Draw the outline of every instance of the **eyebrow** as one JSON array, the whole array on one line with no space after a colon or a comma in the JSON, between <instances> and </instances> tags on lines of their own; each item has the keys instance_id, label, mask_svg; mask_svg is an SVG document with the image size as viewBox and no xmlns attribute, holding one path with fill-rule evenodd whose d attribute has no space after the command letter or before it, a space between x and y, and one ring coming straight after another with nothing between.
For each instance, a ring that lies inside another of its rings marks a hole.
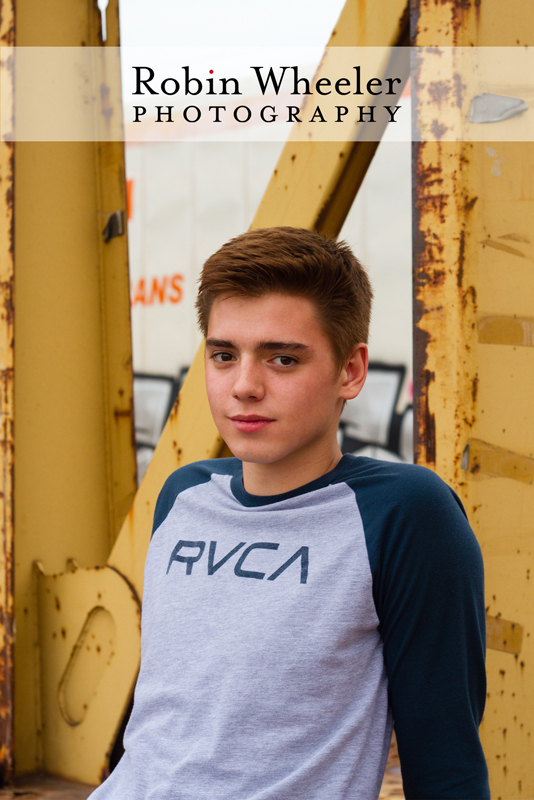
<instances>
[{"instance_id":1,"label":"eyebrow","mask_svg":"<svg viewBox=\"0 0 534 800\"><path fill-rule=\"evenodd\" d=\"M269 351L274 350L279 350L293 352L302 352L309 351L311 348L307 345L301 343L289 341L290 342L278 341L261 341L256 344L255 349L259 351L265 350ZM211 347L227 349L237 349L236 345L230 341L211 338L206 341L206 346Z\"/></svg>"},{"instance_id":2,"label":"eyebrow","mask_svg":"<svg viewBox=\"0 0 534 800\"><path fill-rule=\"evenodd\" d=\"M257 350L280 350L296 352L301 352L310 350L310 347L304 344L296 342L272 341L264 341L259 343L255 346Z\"/></svg>"}]
</instances>

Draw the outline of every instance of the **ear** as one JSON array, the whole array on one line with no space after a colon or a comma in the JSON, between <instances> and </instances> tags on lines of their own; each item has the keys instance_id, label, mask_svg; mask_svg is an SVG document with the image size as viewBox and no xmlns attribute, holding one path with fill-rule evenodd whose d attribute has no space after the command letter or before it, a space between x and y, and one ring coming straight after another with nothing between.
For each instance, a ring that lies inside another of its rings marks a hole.
<instances>
[{"instance_id":1,"label":"ear","mask_svg":"<svg viewBox=\"0 0 534 800\"><path fill-rule=\"evenodd\" d=\"M344 400L354 399L360 392L366 380L368 367L368 350L367 345L363 343L358 343L352 350L341 372L340 378L341 382L340 392L339 396Z\"/></svg>"}]
</instances>

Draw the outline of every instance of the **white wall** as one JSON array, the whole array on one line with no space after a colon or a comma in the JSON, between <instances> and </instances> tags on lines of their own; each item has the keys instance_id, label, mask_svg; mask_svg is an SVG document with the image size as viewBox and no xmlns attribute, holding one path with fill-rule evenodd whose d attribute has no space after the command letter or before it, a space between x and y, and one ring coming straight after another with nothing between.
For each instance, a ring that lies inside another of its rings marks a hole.
<instances>
[{"instance_id":1,"label":"white wall","mask_svg":"<svg viewBox=\"0 0 534 800\"><path fill-rule=\"evenodd\" d=\"M130 269L133 300L141 278L148 287L155 276L160 280L178 274L183 276L183 295L179 302L171 302L178 296L176 291L168 293L163 304L157 296L154 302L135 302L132 307L134 370L140 372L176 374L180 368L190 363L200 341L195 322L194 305L198 275L205 259L225 242L248 228L282 148L281 143L213 143L199 142L129 145L126 149L127 178L133 180L132 201L132 216L129 222Z\"/></svg>"},{"instance_id":2,"label":"white wall","mask_svg":"<svg viewBox=\"0 0 534 800\"><path fill-rule=\"evenodd\" d=\"M368 269L375 295L370 334L370 359L405 364L412 378L412 292L411 211L411 143L383 141L380 145L340 234L351 246L355 254Z\"/></svg>"}]
</instances>

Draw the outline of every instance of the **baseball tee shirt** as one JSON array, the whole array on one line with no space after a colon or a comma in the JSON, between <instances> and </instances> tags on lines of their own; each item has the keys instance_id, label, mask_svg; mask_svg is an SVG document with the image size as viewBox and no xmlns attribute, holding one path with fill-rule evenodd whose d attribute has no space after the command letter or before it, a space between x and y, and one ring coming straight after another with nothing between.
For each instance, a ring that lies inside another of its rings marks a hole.
<instances>
[{"instance_id":1,"label":"baseball tee shirt","mask_svg":"<svg viewBox=\"0 0 534 800\"><path fill-rule=\"evenodd\" d=\"M406 798L484 800L489 797L486 767L478 735L485 699L485 618L481 553L458 498L435 474L425 468L345 455L333 471L296 490L274 496L254 496L244 489L241 462L236 459L209 460L187 466L170 475L158 499L145 571L141 664L132 713L124 738L125 753L113 773L91 797L95 800L376 800L380 791L394 719Z\"/></svg>"}]
</instances>

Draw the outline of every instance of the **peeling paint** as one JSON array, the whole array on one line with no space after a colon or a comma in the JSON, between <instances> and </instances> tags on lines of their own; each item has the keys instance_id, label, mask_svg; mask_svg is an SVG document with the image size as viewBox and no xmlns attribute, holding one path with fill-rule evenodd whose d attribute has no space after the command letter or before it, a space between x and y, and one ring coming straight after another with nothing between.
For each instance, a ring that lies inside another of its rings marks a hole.
<instances>
[{"instance_id":1,"label":"peeling paint","mask_svg":"<svg viewBox=\"0 0 534 800\"><path fill-rule=\"evenodd\" d=\"M446 101L448 102L451 90L451 85L449 81L440 80L429 83L428 88L428 92L433 102L441 108L442 103Z\"/></svg>"},{"instance_id":2,"label":"peeling paint","mask_svg":"<svg viewBox=\"0 0 534 800\"><path fill-rule=\"evenodd\" d=\"M428 321L442 319L447 307L445 292L449 273L445 256L447 241L443 238L442 231L454 199L443 190L448 181L442 165L441 145L431 145L433 157L429 158L427 153L428 145L416 142L413 146L413 191L415 212L413 218L414 288L414 393L416 456L418 462L431 467L436 467L437 447L436 419L431 396L436 377L434 370L429 368L428 354L434 340L427 328ZM461 238L460 243L457 279L460 288L463 281L464 244Z\"/></svg>"},{"instance_id":3,"label":"peeling paint","mask_svg":"<svg viewBox=\"0 0 534 800\"><path fill-rule=\"evenodd\" d=\"M525 258L525 254L521 251L508 245L496 241L492 239L487 238L480 243L484 246L488 246L502 251L510 254ZM504 236L499 238L505 238Z\"/></svg>"},{"instance_id":4,"label":"peeling paint","mask_svg":"<svg viewBox=\"0 0 534 800\"><path fill-rule=\"evenodd\" d=\"M449 46L458 46L467 43L462 40L462 33L468 30L467 19L470 12L475 12L477 27L480 20L480 8L481 0L436 0L434 4L443 7L447 6L450 10L450 22L452 29L452 36L449 36L444 30L439 38L441 44L446 42ZM410 4L411 29L412 33L412 43L416 44L420 35L426 33L427 29L421 27L421 13L424 8L426 18L428 11L428 3L422 3L412 0ZM439 48L434 46L433 50L439 52Z\"/></svg>"},{"instance_id":5,"label":"peeling paint","mask_svg":"<svg viewBox=\"0 0 534 800\"><path fill-rule=\"evenodd\" d=\"M430 130L433 135L437 141L440 141L445 135L449 129L449 126L446 126L442 121L438 119L434 119L430 126Z\"/></svg>"},{"instance_id":6,"label":"peeling paint","mask_svg":"<svg viewBox=\"0 0 534 800\"><path fill-rule=\"evenodd\" d=\"M502 169L503 159L499 157L497 151L492 147L486 147L486 152L490 157L494 159L494 163L491 169L491 174L495 177L500 177L502 174Z\"/></svg>"},{"instance_id":7,"label":"peeling paint","mask_svg":"<svg viewBox=\"0 0 534 800\"><path fill-rule=\"evenodd\" d=\"M493 649L502 651L517 655L521 652L524 630L523 626L518 623L507 620L497 617L486 615L486 631L487 647ZM504 677L504 669L501 672Z\"/></svg>"},{"instance_id":8,"label":"peeling paint","mask_svg":"<svg viewBox=\"0 0 534 800\"><path fill-rule=\"evenodd\" d=\"M462 466L473 478L507 478L530 484L534 481L534 459L477 439L471 439L467 442L462 459Z\"/></svg>"},{"instance_id":9,"label":"peeling paint","mask_svg":"<svg viewBox=\"0 0 534 800\"><path fill-rule=\"evenodd\" d=\"M478 333L478 341L482 344L494 344L520 346L525 346L530 347L534 346L534 318L502 315L488 315L480 318L477 323Z\"/></svg>"},{"instance_id":10,"label":"peeling paint","mask_svg":"<svg viewBox=\"0 0 534 800\"><path fill-rule=\"evenodd\" d=\"M461 109L463 102L463 92L466 87L462 80L461 73L455 73L453 77L453 90L455 101L457 108Z\"/></svg>"}]
</instances>

